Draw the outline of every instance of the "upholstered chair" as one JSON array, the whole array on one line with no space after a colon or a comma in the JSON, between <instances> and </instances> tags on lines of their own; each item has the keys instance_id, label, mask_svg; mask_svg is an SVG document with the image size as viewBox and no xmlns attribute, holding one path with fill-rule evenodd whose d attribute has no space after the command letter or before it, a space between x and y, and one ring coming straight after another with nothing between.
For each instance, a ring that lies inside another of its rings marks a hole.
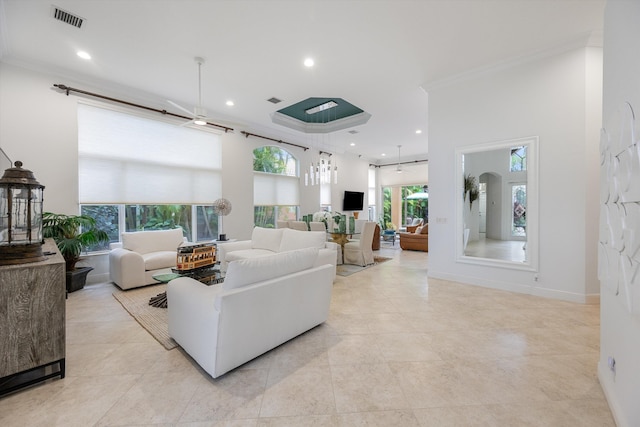
<instances>
[{"instance_id":1,"label":"upholstered chair","mask_svg":"<svg viewBox=\"0 0 640 427\"><path fill-rule=\"evenodd\" d=\"M312 221L310 222L309 223L310 231L325 231L326 233L326 227L324 223L325 222L320 222Z\"/></svg>"},{"instance_id":2,"label":"upholstered chair","mask_svg":"<svg viewBox=\"0 0 640 427\"><path fill-rule=\"evenodd\" d=\"M283 228L289 228L288 221L277 220L276 223L276 228L280 229Z\"/></svg>"},{"instance_id":3,"label":"upholstered chair","mask_svg":"<svg viewBox=\"0 0 640 427\"><path fill-rule=\"evenodd\" d=\"M428 252L428 223L424 225L417 227L415 231L411 233L408 232L404 233L399 233L400 241L400 245L403 250L416 250L421 251Z\"/></svg>"},{"instance_id":4,"label":"upholstered chair","mask_svg":"<svg viewBox=\"0 0 640 427\"><path fill-rule=\"evenodd\" d=\"M355 240L345 243L344 248L344 260L345 264L354 264L362 266L370 265L374 263L374 259L372 247L372 242L376 224L375 222L366 222L363 226L359 241Z\"/></svg>"},{"instance_id":5,"label":"upholstered chair","mask_svg":"<svg viewBox=\"0 0 640 427\"><path fill-rule=\"evenodd\" d=\"M289 224L289 228L302 231L309 231L308 227L306 222L302 221L289 221L288 224Z\"/></svg>"}]
</instances>

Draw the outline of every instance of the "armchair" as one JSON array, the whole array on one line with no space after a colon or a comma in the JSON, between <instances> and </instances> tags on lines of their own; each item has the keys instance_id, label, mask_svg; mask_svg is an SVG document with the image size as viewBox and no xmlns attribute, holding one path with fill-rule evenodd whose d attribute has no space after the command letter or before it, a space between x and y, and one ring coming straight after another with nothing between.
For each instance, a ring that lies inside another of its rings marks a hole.
<instances>
[{"instance_id":1,"label":"armchair","mask_svg":"<svg viewBox=\"0 0 640 427\"><path fill-rule=\"evenodd\" d=\"M400 241L400 247L404 250L415 250L428 252L428 223L423 226L418 226L413 233L407 232L403 232L399 233Z\"/></svg>"},{"instance_id":2,"label":"armchair","mask_svg":"<svg viewBox=\"0 0 640 427\"><path fill-rule=\"evenodd\" d=\"M152 276L164 272L171 272L170 268L176 266L176 249L185 242L181 228L166 230L131 232L124 232L121 236L122 242L110 244L109 263L110 279L123 290L158 283Z\"/></svg>"}]
</instances>

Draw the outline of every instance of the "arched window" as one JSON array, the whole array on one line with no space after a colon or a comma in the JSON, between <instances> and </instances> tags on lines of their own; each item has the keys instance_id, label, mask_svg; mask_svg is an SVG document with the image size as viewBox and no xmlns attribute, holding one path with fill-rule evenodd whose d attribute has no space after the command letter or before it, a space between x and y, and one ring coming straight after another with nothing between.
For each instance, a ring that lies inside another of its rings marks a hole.
<instances>
[{"instance_id":1,"label":"arched window","mask_svg":"<svg viewBox=\"0 0 640 427\"><path fill-rule=\"evenodd\" d=\"M279 147L273 146L263 146L253 150L254 190L254 222L256 226L275 228L277 220L297 220L299 205L299 168L297 159L289 152Z\"/></svg>"}]
</instances>

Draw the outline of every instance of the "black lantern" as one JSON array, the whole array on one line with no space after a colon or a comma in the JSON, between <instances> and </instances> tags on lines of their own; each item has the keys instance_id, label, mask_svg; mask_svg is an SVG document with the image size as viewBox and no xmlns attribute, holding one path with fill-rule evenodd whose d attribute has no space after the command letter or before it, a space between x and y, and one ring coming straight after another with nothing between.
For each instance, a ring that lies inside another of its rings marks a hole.
<instances>
[{"instance_id":1,"label":"black lantern","mask_svg":"<svg viewBox=\"0 0 640 427\"><path fill-rule=\"evenodd\" d=\"M22 162L16 161L13 168L6 169L0 181L0 265L19 264L45 260L42 252L43 236L42 216L43 212L43 193L45 187L38 182L31 171L22 168Z\"/></svg>"}]
</instances>

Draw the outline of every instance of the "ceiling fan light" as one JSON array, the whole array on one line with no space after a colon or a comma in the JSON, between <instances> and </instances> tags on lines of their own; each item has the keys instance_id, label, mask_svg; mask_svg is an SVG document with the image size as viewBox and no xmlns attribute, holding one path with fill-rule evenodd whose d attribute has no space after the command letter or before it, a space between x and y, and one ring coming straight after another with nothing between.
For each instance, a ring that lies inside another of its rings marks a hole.
<instances>
[{"instance_id":1,"label":"ceiling fan light","mask_svg":"<svg viewBox=\"0 0 640 427\"><path fill-rule=\"evenodd\" d=\"M194 124L201 126L203 126L207 124L206 120L205 120L201 118L198 118L194 120Z\"/></svg>"}]
</instances>

